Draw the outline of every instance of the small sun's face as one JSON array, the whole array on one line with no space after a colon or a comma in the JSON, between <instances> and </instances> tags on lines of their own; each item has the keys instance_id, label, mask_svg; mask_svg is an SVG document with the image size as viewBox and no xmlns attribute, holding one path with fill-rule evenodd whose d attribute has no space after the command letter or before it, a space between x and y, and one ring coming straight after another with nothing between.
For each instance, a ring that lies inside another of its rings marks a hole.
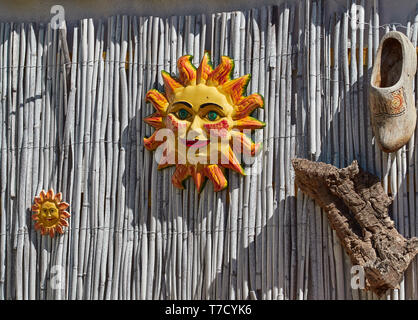
<instances>
[{"instance_id":1,"label":"small sun's face","mask_svg":"<svg viewBox=\"0 0 418 320\"><path fill-rule=\"evenodd\" d=\"M144 145L149 150L155 150L165 142L159 135L160 129L169 129L174 135L175 139L170 144L166 144L158 168L161 169L171 165L176 165L176 170L172 177L172 183L179 188L183 188L183 181L191 175L197 188L199 192L207 177L214 185L214 190L218 191L227 187L227 181L224 175L224 169L231 169L241 174L245 174L235 154L236 151L253 156L260 150L261 144L255 144L242 130L247 129L259 129L264 127L264 123L249 116L255 109L263 107L264 103L263 99L259 94L255 93L248 96L243 96L251 76L246 75L236 79L231 79L234 65L232 59L223 56L220 64L214 70L211 64L209 54L206 52L197 71L191 62L192 57L187 55L182 57L178 60L179 78L175 78L163 71L162 75L164 80L165 94L153 89L147 92L146 100L152 103L157 112L143 120L157 129L152 136L144 139ZM163 162L168 158L175 159L174 163ZM239 148L235 148L233 141L239 141Z\"/></svg>"},{"instance_id":2,"label":"small sun's face","mask_svg":"<svg viewBox=\"0 0 418 320\"><path fill-rule=\"evenodd\" d=\"M36 212L32 216L33 220L37 221L34 226L36 230L41 230L42 235L48 234L53 238L56 232L60 233L64 233L63 227L68 226L66 219L70 217L70 214L65 210L69 207L68 203L62 201L62 194L57 192L56 196L51 188L46 194L44 190L42 190L39 196L35 198L35 203L32 207L32 211Z\"/></svg>"},{"instance_id":3,"label":"small sun's face","mask_svg":"<svg viewBox=\"0 0 418 320\"><path fill-rule=\"evenodd\" d=\"M54 202L46 201L41 205L39 213L39 221L46 227L51 227L57 224L57 223L59 219L59 211L56 204Z\"/></svg>"}]
</instances>

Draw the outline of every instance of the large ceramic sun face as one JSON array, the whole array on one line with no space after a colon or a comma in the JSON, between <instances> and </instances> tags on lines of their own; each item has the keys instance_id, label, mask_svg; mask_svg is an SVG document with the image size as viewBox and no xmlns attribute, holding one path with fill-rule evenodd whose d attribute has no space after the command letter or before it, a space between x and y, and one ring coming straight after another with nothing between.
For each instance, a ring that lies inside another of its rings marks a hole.
<instances>
[{"instance_id":1,"label":"large ceramic sun face","mask_svg":"<svg viewBox=\"0 0 418 320\"><path fill-rule=\"evenodd\" d=\"M226 188L227 182L224 173L225 167L244 175L244 171L234 152L240 152L253 157L260 149L261 144L256 144L242 131L262 128L265 124L249 115L257 108L263 107L263 99L257 92L245 98L244 94L251 75L246 75L236 79L230 79L233 68L233 62L230 58L223 56L220 64L214 70L211 64L209 54L206 52L197 71L191 62L192 56L187 55L182 57L178 60L179 78L175 78L163 71L165 93L153 89L147 92L146 100L152 103L157 112L143 120L157 129L151 137L144 139L145 147L149 150L155 150L164 143L164 148L159 163L159 169L172 165L176 165L176 169L172 177L172 183L177 187L183 189L183 182L191 175L197 188L199 192L207 178L213 182L215 192ZM170 133L171 140L161 138L163 131Z\"/></svg>"},{"instance_id":2,"label":"large ceramic sun face","mask_svg":"<svg viewBox=\"0 0 418 320\"><path fill-rule=\"evenodd\" d=\"M35 197L35 203L32 207L32 211L36 212L32 216L33 220L37 221L34 226L36 230L41 230L41 234L44 235L48 234L53 238L56 232L63 234L64 232L63 227L68 226L66 219L70 217L70 214L65 210L69 207L68 203L62 201L62 194L57 192L56 196L51 188L46 194L43 189L40 193L39 197Z\"/></svg>"}]
</instances>

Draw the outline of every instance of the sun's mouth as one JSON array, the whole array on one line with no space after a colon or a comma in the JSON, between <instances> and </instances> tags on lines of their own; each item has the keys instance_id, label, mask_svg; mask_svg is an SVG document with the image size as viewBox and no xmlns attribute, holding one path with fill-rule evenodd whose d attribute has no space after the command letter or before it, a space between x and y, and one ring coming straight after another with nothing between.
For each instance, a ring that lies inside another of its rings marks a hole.
<instances>
[{"instance_id":1,"label":"sun's mouth","mask_svg":"<svg viewBox=\"0 0 418 320\"><path fill-rule=\"evenodd\" d=\"M188 147L195 148L199 148L204 147L209 144L209 140L202 140L196 139L192 140L180 139L182 143L186 145Z\"/></svg>"}]
</instances>

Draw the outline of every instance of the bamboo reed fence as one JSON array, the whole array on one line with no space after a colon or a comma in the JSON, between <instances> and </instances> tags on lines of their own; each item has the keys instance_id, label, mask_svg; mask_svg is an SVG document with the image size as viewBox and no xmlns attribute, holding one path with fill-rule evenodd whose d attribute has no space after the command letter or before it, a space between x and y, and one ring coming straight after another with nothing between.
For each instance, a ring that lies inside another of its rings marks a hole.
<instances>
[{"instance_id":1,"label":"bamboo reed fence","mask_svg":"<svg viewBox=\"0 0 418 320\"><path fill-rule=\"evenodd\" d=\"M394 196L391 214L400 233L407 237L418 236L417 209L418 153L414 152L415 138L399 151L388 155L377 148L372 134L367 100L369 79L380 37L395 26L380 26L378 1L349 1L342 12L326 12L323 0L312 1L300 0L276 6L208 15L161 17L114 16L102 21L84 19L72 27L54 31L49 24L0 22L0 182L0 299L379 299L373 293L351 287L351 264L320 208L295 188L291 160L294 156L323 161L343 168L356 158L363 168L381 177L386 190ZM171 184L172 167L158 172L153 154L144 149L143 140L153 130L141 120L154 111L143 99L150 88L162 89L161 70L176 73L176 60L184 54L192 54L197 66L205 50L210 50L215 66L223 55L230 55L235 61L234 78L250 72L252 77L247 93L260 92L265 98L265 109L257 112L257 117L266 122L266 128L254 133L254 140L264 142L263 151L246 170L245 178L229 172L229 188L216 194L209 183L199 195L190 180L183 192ZM62 192L64 201L70 202L70 224L64 235L53 238L40 236L34 229L30 209L35 195L50 188ZM418 262L416 258L407 271L399 289L389 291L381 299L418 299ZM416 15L402 30L417 45L418 19ZM409 13L417 8L405 8Z\"/></svg>"}]
</instances>

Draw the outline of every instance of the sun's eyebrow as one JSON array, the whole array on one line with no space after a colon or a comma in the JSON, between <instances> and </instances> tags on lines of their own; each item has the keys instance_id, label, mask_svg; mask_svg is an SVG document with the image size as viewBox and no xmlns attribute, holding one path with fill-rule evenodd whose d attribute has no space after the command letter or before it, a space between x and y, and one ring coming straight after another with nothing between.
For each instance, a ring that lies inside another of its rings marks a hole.
<instances>
[{"instance_id":1,"label":"sun's eyebrow","mask_svg":"<svg viewBox=\"0 0 418 320\"><path fill-rule=\"evenodd\" d=\"M200 108L203 108L207 106L212 105L217 107L223 110L223 108L217 104L215 103L205 103L201 105Z\"/></svg>"},{"instance_id":2,"label":"sun's eyebrow","mask_svg":"<svg viewBox=\"0 0 418 320\"><path fill-rule=\"evenodd\" d=\"M173 106L177 104L183 104L190 108L192 108L192 105L189 103L185 101L178 101L174 103L173 102Z\"/></svg>"}]
</instances>

